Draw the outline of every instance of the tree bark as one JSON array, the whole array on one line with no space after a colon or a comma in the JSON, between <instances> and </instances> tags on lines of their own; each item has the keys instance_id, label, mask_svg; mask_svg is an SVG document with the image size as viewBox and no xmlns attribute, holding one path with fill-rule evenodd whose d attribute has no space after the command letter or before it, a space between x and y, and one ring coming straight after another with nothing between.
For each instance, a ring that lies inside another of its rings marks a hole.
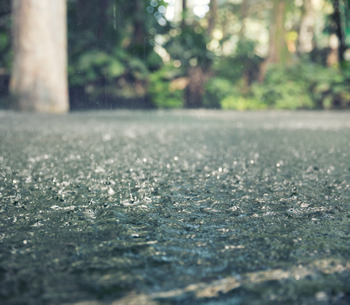
<instances>
[{"instance_id":1,"label":"tree bark","mask_svg":"<svg viewBox=\"0 0 350 305\"><path fill-rule=\"evenodd\" d=\"M343 31L342 23L342 19L339 0L333 0L333 5L334 11L333 16L333 20L336 26L336 34L339 40L338 57L340 63L344 62L344 54L347 48Z\"/></svg>"},{"instance_id":2,"label":"tree bark","mask_svg":"<svg viewBox=\"0 0 350 305\"><path fill-rule=\"evenodd\" d=\"M10 85L10 89L13 100L13 105L15 109L23 111L35 111L40 112L63 113L69 110L68 94L67 71L67 40L66 17L66 0L12 0L13 26L14 59Z\"/></svg>"},{"instance_id":3,"label":"tree bark","mask_svg":"<svg viewBox=\"0 0 350 305\"><path fill-rule=\"evenodd\" d=\"M241 28L238 34L240 42L241 40L242 42L245 38L246 26L246 22L248 14L248 8L249 8L248 4L248 0L242 0L241 9ZM242 81L242 93L246 95L249 91L249 82L250 84L249 75L249 69L246 67L244 67Z\"/></svg>"},{"instance_id":4,"label":"tree bark","mask_svg":"<svg viewBox=\"0 0 350 305\"><path fill-rule=\"evenodd\" d=\"M182 0L182 14L181 27L183 28L185 25L186 20L187 6L187 0Z\"/></svg>"},{"instance_id":5,"label":"tree bark","mask_svg":"<svg viewBox=\"0 0 350 305\"><path fill-rule=\"evenodd\" d=\"M247 0L243 0L241 6L241 28L239 32L239 38L242 39L244 38L246 27L246 20L248 13L248 2Z\"/></svg>"},{"instance_id":6,"label":"tree bark","mask_svg":"<svg viewBox=\"0 0 350 305\"><path fill-rule=\"evenodd\" d=\"M189 68L188 72L189 82L186 88L185 95L186 108L197 108L202 106L202 101L205 91L205 87L204 89L205 82L204 78L205 78L202 68L198 66L194 67Z\"/></svg>"},{"instance_id":7,"label":"tree bark","mask_svg":"<svg viewBox=\"0 0 350 305\"><path fill-rule=\"evenodd\" d=\"M268 55L264 62L261 64L259 76L259 81L261 82L264 80L267 69L269 65L274 64L278 64L283 65L286 63L287 57L288 52L287 47L285 40L285 31L284 26L285 14L286 8L284 0L274 0L274 6L272 23L270 26L269 51Z\"/></svg>"},{"instance_id":8,"label":"tree bark","mask_svg":"<svg viewBox=\"0 0 350 305\"><path fill-rule=\"evenodd\" d=\"M303 14L300 22L300 26L298 38L298 52L301 53L308 53L312 51L313 47L314 25L314 13L312 5L312 0L304 0L303 10Z\"/></svg>"},{"instance_id":9,"label":"tree bark","mask_svg":"<svg viewBox=\"0 0 350 305\"><path fill-rule=\"evenodd\" d=\"M210 6L209 14L209 18L207 32L209 36L211 36L213 31L215 27L217 16L217 9L218 7L217 0L210 0L209 8Z\"/></svg>"},{"instance_id":10,"label":"tree bark","mask_svg":"<svg viewBox=\"0 0 350 305\"><path fill-rule=\"evenodd\" d=\"M142 1L136 1L135 8L135 13L134 13L136 17L134 20L133 29L132 45L141 46L143 46L144 42L145 33L144 30L144 22L143 17L145 13L144 10L144 5Z\"/></svg>"}]
</instances>

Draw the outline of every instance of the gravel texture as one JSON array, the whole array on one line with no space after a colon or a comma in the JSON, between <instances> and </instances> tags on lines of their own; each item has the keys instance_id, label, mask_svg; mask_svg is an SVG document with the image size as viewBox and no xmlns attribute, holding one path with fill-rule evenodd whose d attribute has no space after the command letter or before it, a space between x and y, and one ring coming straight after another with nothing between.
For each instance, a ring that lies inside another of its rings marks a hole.
<instances>
[{"instance_id":1,"label":"gravel texture","mask_svg":"<svg viewBox=\"0 0 350 305\"><path fill-rule=\"evenodd\" d=\"M0 304L294 304L350 304L350 112L267 112L175 111L123 111L75 112L62 116L0 112Z\"/></svg>"}]
</instances>

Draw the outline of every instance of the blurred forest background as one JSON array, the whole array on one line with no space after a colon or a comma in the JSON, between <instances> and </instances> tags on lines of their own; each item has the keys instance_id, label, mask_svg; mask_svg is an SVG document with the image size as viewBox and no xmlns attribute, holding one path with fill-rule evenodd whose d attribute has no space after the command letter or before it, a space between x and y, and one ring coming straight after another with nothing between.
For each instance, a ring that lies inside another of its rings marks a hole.
<instances>
[{"instance_id":1,"label":"blurred forest background","mask_svg":"<svg viewBox=\"0 0 350 305\"><path fill-rule=\"evenodd\" d=\"M70 109L119 108L208 108L241 110L254 109L341 109L350 107L350 0L145 0L141 1L119 0L67 0L68 46L68 72ZM11 44L11 0L0 0L0 106L5 109L8 104L9 84L13 54Z\"/></svg>"}]
</instances>

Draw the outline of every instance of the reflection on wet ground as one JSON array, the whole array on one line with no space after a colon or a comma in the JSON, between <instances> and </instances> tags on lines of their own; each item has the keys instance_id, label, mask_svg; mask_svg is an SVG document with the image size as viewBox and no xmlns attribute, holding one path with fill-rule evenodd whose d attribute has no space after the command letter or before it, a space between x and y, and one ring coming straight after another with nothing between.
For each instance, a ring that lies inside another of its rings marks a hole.
<instances>
[{"instance_id":1,"label":"reflection on wet ground","mask_svg":"<svg viewBox=\"0 0 350 305\"><path fill-rule=\"evenodd\" d=\"M240 113L199 110L201 111L147 112L116 111L110 112L83 112L60 116L0 112L0 300L2 304L73 304L84 301L95 301L89 304L320 304L348 304L350 300L350 124L349 113L291 112Z\"/></svg>"}]
</instances>

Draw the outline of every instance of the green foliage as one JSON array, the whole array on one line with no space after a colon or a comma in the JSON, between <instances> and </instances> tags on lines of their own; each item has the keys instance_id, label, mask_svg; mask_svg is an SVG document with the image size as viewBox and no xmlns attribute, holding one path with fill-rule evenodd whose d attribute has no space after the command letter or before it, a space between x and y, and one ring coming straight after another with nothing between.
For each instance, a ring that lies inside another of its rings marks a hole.
<instances>
[{"instance_id":1,"label":"green foliage","mask_svg":"<svg viewBox=\"0 0 350 305\"><path fill-rule=\"evenodd\" d=\"M309 82L310 86L310 91L311 95L317 106L327 109L337 107L348 107L350 104L350 79L348 71L344 68L344 70L340 70L333 68L328 68L317 65L308 65L308 68L303 71L305 76L305 80Z\"/></svg>"},{"instance_id":2,"label":"green foliage","mask_svg":"<svg viewBox=\"0 0 350 305\"><path fill-rule=\"evenodd\" d=\"M83 53L78 59L75 66L71 66L69 71L70 77L70 83L73 85L83 85L90 82L94 82L98 80L104 76L105 78L110 80L117 77L121 76L124 72L126 68L123 64L117 57L110 55L105 52L93 50L88 52Z\"/></svg>"},{"instance_id":3,"label":"green foliage","mask_svg":"<svg viewBox=\"0 0 350 305\"><path fill-rule=\"evenodd\" d=\"M309 62L303 62L298 64L284 68L277 66L269 68L263 83L259 83L255 82L250 88L249 92L243 92L243 78L237 80L234 76L235 71L228 75L224 69L222 72L228 78L220 77L215 77L209 80L206 87L205 102L205 106L211 108L218 108L239 110L260 109L302 109L323 108L325 109L350 107L350 69L348 68L341 70L324 67L318 64L312 64Z\"/></svg>"},{"instance_id":4,"label":"green foliage","mask_svg":"<svg viewBox=\"0 0 350 305\"><path fill-rule=\"evenodd\" d=\"M255 97L271 108L280 109L311 109L315 104L311 98L308 91L309 83L304 80L298 69L288 68L272 67L268 72L266 76L264 84L254 84L252 87L252 91Z\"/></svg>"},{"instance_id":5,"label":"green foliage","mask_svg":"<svg viewBox=\"0 0 350 305\"><path fill-rule=\"evenodd\" d=\"M154 71L159 69L163 66L163 62L161 58L158 54L154 52L150 52L148 56L144 59L145 62L147 67L148 67L150 71Z\"/></svg>"},{"instance_id":6,"label":"green foliage","mask_svg":"<svg viewBox=\"0 0 350 305\"><path fill-rule=\"evenodd\" d=\"M327 48L320 50L316 48L312 53L296 57L295 64L289 67L270 67L263 83L257 83L258 74L263 59L255 54L260 42L247 32L248 22L245 31L236 26L242 26L244 17L262 24L269 24L265 14L259 14L267 7L263 2L251 3L244 9L243 2L221 1L218 9L215 28L225 36L221 39L216 38L218 47L212 52L206 47L215 35L208 35L205 24L209 15L202 19L188 15L185 23L171 24L163 16L169 1L161 0L131 1L127 0L68 0L68 53L69 61L68 72L70 89L77 88L91 99L100 100L100 96L118 97L122 99L149 98L155 107L166 108L178 108L188 105L188 92L182 84L188 82L191 68L195 66L200 67L205 79L214 74L205 85L205 92L202 105L207 108L217 108L241 110L258 109L307 109L314 108L325 109L350 107L350 61L344 61L340 64L341 70L323 66L329 53ZM11 44L11 0L0 0L0 86L0 100L6 95L12 59ZM350 0L341 1L340 13L343 21L342 25L346 43L349 44L350 23L349 14ZM339 21L335 20L333 14L329 16L322 39L315 34L316 45L318 40L327 39L329 33L339 33ZM153 46L158 45L163 41L162 46L170 56L170 63L181 62L181 68L176 68L170 64L165 65ZM231 55L223 55L224 43L229 40L233 42ZM294 2L287 2L289 13L296 9ZM291 31L297 31L299 24L295 16ZM317 55L320 59L318 64L310 62L317 60ZM327 15L322 13L322 19Z\"/></svg>"},{"instance_id":7,"label":"green foliage","mask_svg":"<svg viewBox=\"0 0 350 305\"><path fill-rule=\"evenodd\" d=\"M128 62L128 67L134 78L138 80L145 80L147 77L149 73L148 67L147 67L145 62L140 59L136 57L132 57Z\"/></svg>"},{"instance_id":8,"label":"green foliage","mask_svg":"<svg viewBox=\"0 0 350 305\"><path fill-rule=\"evenodd\" d=\"M148 90L151 100L154 106L158 108L182 108L184 104L184 90L175 89L171 88L171 81L181 74L181 69L175 69L172 65L167 65L158 71L151 74L150 79Z\"/></svg>"},{"instance_id":9,"label":"green foliage","mask_svg":"<svg viewBox=\"0 0 350 305\"><path fill-rule=\"evenodd\" d=\"M11 31L12 27L11 16L11 0L0 0L0 68L5 68L8 75L11 67L12 60L11 43ZM4 73L2 70L2 74Z\"/></svg>"},{"instance_id":10,"label":"green foliage","mask_svg":"<svg viewBox=\"0 0 350 305\"><path fill-rule=\"evenodd\" d=\"M227 96L232 95L236 93L237 94L236 90L233 88L232 83L227 79L218 77L214 77L210 79L206 85L206 89L204 99L204 106L208 108L221 108L221 106L220 102Z\"/></svg>"},{"instance_id":11,"label":"green foliage","mask_svg":"<svg viewBox=\"0 0 350 305\"><path fill-rule=\"evenodd\" d=\"M337 69L322 67L324 66L308 63L301 63L286 68L276 67L271 68L268 72L264 84L254 84L251 89L256 98L262 101L271 108L282 109L299 109L322 108L327 109L337 107L345 107L350 105L350 80L345 72Z\"/></svg>"},{"instance_id":12,"label":"green foliage","mask_svg":"<svg viewBox=\"0 0 350 305\"><path fill-rule=\"evenodd\" d=\"M68 4L68 27L69 65L68 70L70 87L83 87L85 93L98 100L99 95L125 98L146 97L146 85L150 72L160 69L163 64L159 55L153 49L154 37L163 27L159 24L160 13L148 14L146 8L151 5L156 13L161 5L166 6L165 1L139 1L135 3L127 0L117 0L105 1L93 0L86 2L78 0L70 0Z\"/></svg>"},{"instance_id":13,"label":"green foliage","mask_svg":"<svg viewBox=\"0 0 350 305\"><path fill-rule=\"evenodd\" d=\"M253 90L254 94L258 100L262 101L267 107L277 109L310 109L314 106L314 102L311 99L303 84L296 82L291 81L287 81L284 83L280 82L275 84L271 83L265 86L259 85L254 85Z\"/></svg>"},{"instance_id":14,"label":"green foliage","mask_svg":"<svg viewBox=\"0 0 350 305\"><path fill-rule=\"evenodd\" d=\"M191 26L187 25L182 27L178 30L178 34L177 34L165 43L164 47L170 55L173 60L180 60L182 67L187 68L194 65L199 65L203 70L207 70L210 66L213 58L214 57L213 53L208 50L206 46L208 42L208 38L204 30L200 26L199 24L195 24ZM194 60L197 63L193 64Z\"/></svg>"},{"instance_id":15,"label":"green foliage","mask_svg":"<svg viewBox=\"0 0 350 305\"><path fill-rule=\"evenodd\" d=\"M259 70L259 66L263 60L261 58L254 54L255 44L253 41L247 39L243 39L238 42L237 46L237 50L234 56L229 56L220 58L213 66L213 69L219 77L222 77L228 79L234 83L240 80L244 73L248 73L251 80L255 79Z\"/></svg>"},{"instance_id":16,"label":"green foliage","mask_svg":"<svg viewBox=\"0 0 350 305\"><path fill-rule=\"evenodd\" d=\"M244 110L255 110L266 109L267 105L253 97L248 97L230 95L226 97L221 101L221 105L222 109L227 109L243 111Z\"/></svg>"}]
</instances>

